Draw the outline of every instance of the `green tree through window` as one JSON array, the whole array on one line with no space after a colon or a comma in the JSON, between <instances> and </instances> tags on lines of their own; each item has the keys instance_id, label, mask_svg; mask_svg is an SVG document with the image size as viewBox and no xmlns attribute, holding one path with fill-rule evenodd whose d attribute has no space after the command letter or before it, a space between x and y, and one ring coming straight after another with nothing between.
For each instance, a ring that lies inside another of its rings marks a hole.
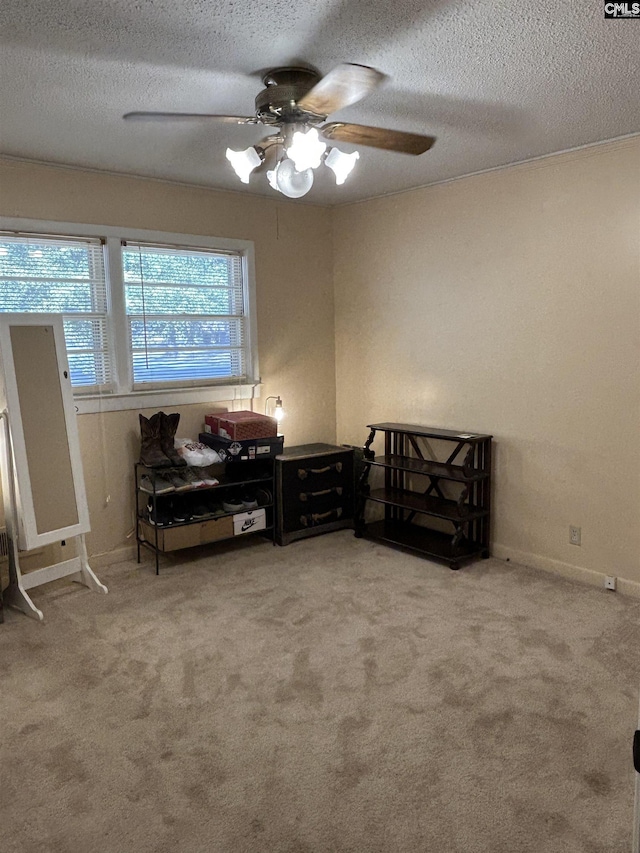
<instances>
[{"instance_id":1,"label":"green tree through window","mask_svg":"<svg viewBox=\"0 0 640 853\"><path fill-rule=\"evenodd\" d=\"M107 385L110 381L111 367L107 344L107 306L105 272L102 242L98 239L57 239L36 236L16 237L0 235L0 312L58 313L63 315L65 338L72 384L77 387L96 388Z\"/></svg>"},{"instance_id":2,"label":"green tree through window","mask_svg":"<svg viewBox=\"0 0 640 853\"><path fill-rule=\"evenodd\" d=\"M224 254L127 243L123 250L123 262L127 316L129 323L135 384L192 380L204 381L245 376L244 329L245 320L243 286L242 261L240 254Z\"/></svg>"},{"instance_id":3,"label":"green tree through window","mask_svg":"<svg viewBox=\"0 0 640 853\"><path fill-rule=\"evenodd\" d=\"M121 274L112 278L124 283L124 305L128 349L133 385L129 390L205 385L226 380L240 381L248 375L249 353L243 255L241 251L216 251L118 240ZM114 321L108 306L123 303L108 296L110 283L106 277L105 240L99 238L65 237L0 233L0 312L38 312L62 314L72 383L78 392L109 391L117 387L117 360L113 354L114 327L125 328Z\"/></svg>"}]
</instances>

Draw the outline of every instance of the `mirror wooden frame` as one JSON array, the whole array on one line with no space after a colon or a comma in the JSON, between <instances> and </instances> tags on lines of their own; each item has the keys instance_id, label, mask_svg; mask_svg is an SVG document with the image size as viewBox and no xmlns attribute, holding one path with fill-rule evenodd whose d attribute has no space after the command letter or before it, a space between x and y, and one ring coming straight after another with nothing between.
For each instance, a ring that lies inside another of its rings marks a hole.
<instances>
[{"instance_id":1,"label":"mirror wooden frame","mask_svg":"<svg viewBox=\"0 0 640 853\"><path fill-rule=\"evenodd\" d=\"M65 343L63 321L59 314L0 314L0 356L2 360L2 383L3 405L8 420L11 446L4 451L11 454L15 485L18 546L20 550L30 550L86 533L90 527L74 402Z\"/></svg>"}]
</instances>

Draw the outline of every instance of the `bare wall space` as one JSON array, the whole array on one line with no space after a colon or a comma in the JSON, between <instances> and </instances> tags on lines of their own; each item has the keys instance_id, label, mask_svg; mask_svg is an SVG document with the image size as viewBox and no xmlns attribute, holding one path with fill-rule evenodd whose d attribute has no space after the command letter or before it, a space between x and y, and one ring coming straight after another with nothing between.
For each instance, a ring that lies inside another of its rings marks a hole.
<instances>
[{"instance_id":1,"label":"bare wall space","mask_svg":"<svg viewBox=\"0 0 640 853\"><path fill-rule=\"evenodd\" d=\"M640 583L640 140L636 137L452 182L340 208L334 212L334 269L336 309L337 433L341 441L363 442L368 422L393 420L490 433L495 436L494 554L601 583L603 572ZM582 546L569 544L569 525L582 527Z\"/></svg>"}]
</instances>

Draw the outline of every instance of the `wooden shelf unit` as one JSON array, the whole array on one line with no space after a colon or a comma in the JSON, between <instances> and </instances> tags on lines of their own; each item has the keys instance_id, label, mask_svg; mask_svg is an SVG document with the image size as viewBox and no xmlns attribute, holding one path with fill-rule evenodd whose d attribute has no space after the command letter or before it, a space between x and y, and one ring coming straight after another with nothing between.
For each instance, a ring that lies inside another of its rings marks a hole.
<instances>
[{"instance_id":1,"label":"wooden shelf unit","mask_svg":"<svg viewBox=\"0 0 640 853\"><path fill-rule=\"evenodd\" d=\"M492 436L488 435L397 423L368 424L370 433L364 447L364 468L358 483L356 503L356 536L378 540L446 563L453 569L460 568L461 563L478 557L485 558L490 555L491 462ZM383 504L385 518L366 522L365 516L368 504ZM382 469L385 485L372 489L369 480L372 469ZM371 448L379 432L384 438L384 453L377 456Z\"/></svg>"}]
</instances>

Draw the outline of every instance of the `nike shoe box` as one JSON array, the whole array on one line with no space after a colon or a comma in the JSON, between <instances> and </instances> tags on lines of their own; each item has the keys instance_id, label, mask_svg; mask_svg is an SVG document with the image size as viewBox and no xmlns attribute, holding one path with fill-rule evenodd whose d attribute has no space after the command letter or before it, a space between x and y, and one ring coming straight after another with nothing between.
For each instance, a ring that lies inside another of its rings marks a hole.
<instances>
[{"instance_id":1,"label":"nike shoe box","mask_svg":"<svg viewBox=\"0 0 640 853\"><path fill-rule=\"evenodd\" d=\"M243 534L258 530L262 530L266 528L266 510L262 508L239 513L236 513L232 516L233 520L233 528L234 536Z\"/></svg>"}]
</instances>

